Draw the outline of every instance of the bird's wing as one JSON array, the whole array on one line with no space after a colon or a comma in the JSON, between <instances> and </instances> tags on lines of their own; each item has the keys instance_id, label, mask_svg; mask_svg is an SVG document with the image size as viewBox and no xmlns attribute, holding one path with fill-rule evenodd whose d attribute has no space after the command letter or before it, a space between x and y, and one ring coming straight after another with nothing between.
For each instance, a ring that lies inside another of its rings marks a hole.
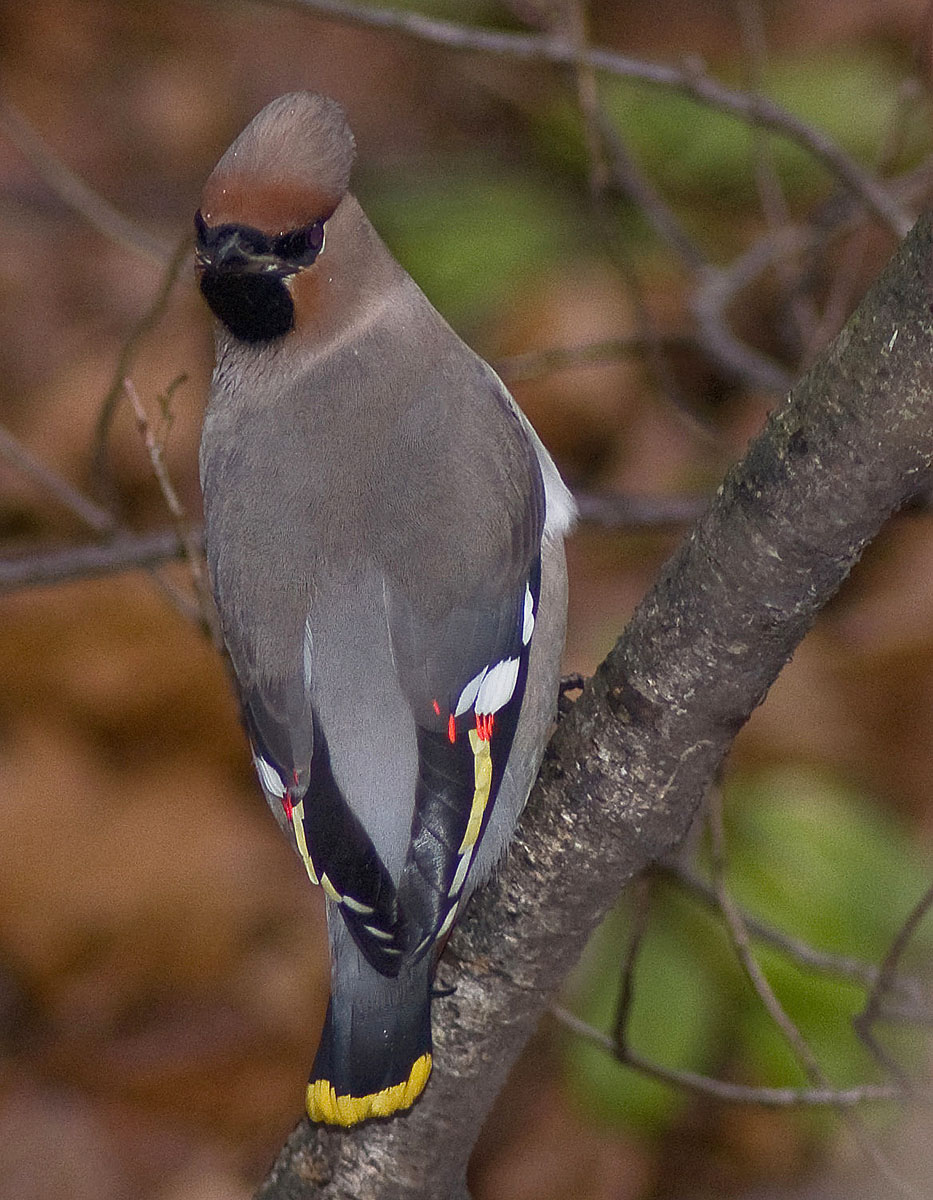
<instances>
[{"instance_id":1,"label":"bird's wing","mask_svg":"<svg viewBox=\"0 0 933 1200\"><path fill-rule=\"evenodd\" d=\"M418 757L418 775L411 835L399 889L399 901L408 929L408 951L417 957L446 935L456 914L474 856L485 831L515 735L524 693L540 589L540 556L538 552L507 590L458 608L430 623L388 591L387 606L393 649L401 681L415 720Z\"/></svg>"},{"instance_id":2,"label":"bird's wing","mask_svg":"<svg viewBox=\"0 0 933 1200\"><path fill-rule=\"evenodd\" d=\"M468 499L468 507L447 512L442 494L434 490L429 499L442 518L433 522L434 539L446 544L441 561L450 564L446 572L439 565L425 581L385 563L385 608L393 658L401 689L414 719L417 744L418 774L410 840L399 886L399 902L409 933L408 953L420 954L446 935L454 919L479 842L484 835L508 759L523 700L540 589L541 549L546 513L545 482L535 449L501 385L492 386L483 366L475 383L473 416L497 430L497 454L478 462L448 464L450 475L461 469L465 475L450 492ZM416 546L402 546L394 561L405 564L418 559Z\"/></svg>"},{"instance_id":3,"label":"bird's wing","mask_svg":"<svg viewBox=\"0 0 933 1200\"><path fill-rule=\"evenodd\" d=\"M275 707L278 689L267 683L243 691L243 707L254 756L254 762L266 797L273 809L281 804L282 820L291 833L311 881L322 886L329 898L338 905L351 934L372 966L385 975L397 975L404 947L396 888L366 829L351 809L333 774L328 743L313 708L305 701L300 714ZM294 730L299 729L312 753L298 761L294 752Z\"/></svg>"},{"instance_id":4,"label":"bird's wing","mask_svg":"<svg viewBox=\"0 0 933 1200\"><path fill-rule=\"evenodd\" d=\"M368 961L384 975L396 974L403 955L420 956L450 929L502 778L521 710L540 589L540 553L535 554L508 588L497 596L486 595L429 620L387 581L384 594L388 632L400 687L414 721L417 756L414 808L404 865L397 889L367 830L352 810L333 775L325 732L311 706L288 688L267 683L243 689L243 706L259 776L270 804L280 806L310 877L337 903L350 932ZM309 760L295 755L295 731L309 729Z\"/></svg>"},{"instance_id":5,"label":"bird's wing","mask_svg":"<svg viewBox=\"0 0 933 1200\"><path fill-rule=\"evenodd\" d=\"M244 705L267 797L281 802L310 875L324 886L367 960L384 975L396 972L401 958L423 953L448 931L465 890L469 871L502 780L522 705L540 586L540 552L545 523L545 483L536 449L504 393L483 369L471 367L463 387L470 388L471 404L448 410L443 426L429 406L411 406L395 432L409 459L408 483L385 477L365 545L346 548L378 573L389 662L405 712L385 715L408 735L413 723L416 770L415 796L403 801L405 827L391 832L402 858L390 873L377 848L392 816L384 811L373 819L384 824L378 835L358 818L364 806L343 795L331 767L324 710L310 711L316 687L340 688L337 669L322 684L316 650L290 686L276 689L263 680L244 692ZM466 459L460 450L469 420L482 420L495 430L496 454ZM294 752L296 727L314 748L308 763ZM348 615L341 643L352 648L355 633ZM409 487L413 470L419 488Z\"/></svg>"}]
</instances>

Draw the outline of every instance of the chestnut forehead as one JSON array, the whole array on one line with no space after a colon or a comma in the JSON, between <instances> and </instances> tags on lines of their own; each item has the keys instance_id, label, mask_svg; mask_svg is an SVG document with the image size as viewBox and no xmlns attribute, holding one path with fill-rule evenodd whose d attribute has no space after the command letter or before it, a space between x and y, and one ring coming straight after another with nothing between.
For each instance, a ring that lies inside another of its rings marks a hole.
<instances>
[{"instance_id":1,"label":"chestnut forehead","mask_svg":"<svg viewBox=\"0 0 933 1200\"><path fill-rule=\"evenodd\" d=\"M202 216L208 225L230 224L245 224L271 235L298 228L316 221L328 219L334 210L339 198L304 184L299 185L292 181L254 177L250 179L238 173L236 177L215 171L205 185L201 207Z\"/></svg>"}]
</instances>

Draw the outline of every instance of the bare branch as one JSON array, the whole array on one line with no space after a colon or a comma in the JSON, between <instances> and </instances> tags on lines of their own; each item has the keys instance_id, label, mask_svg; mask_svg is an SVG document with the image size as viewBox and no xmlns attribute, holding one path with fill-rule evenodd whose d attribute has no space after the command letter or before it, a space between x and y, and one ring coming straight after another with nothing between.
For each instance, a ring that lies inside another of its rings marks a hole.
<instances>
[{"instance_id":1,"label":"bare branch","mask_svg":"<svg viewBox=\"0 0 933 1200\"><path fill-rule=\"evenodd\" d=\"M895 987L901 960L920 923L933 906L933 884L932 882L908 916L897 933L883 960L863 1010L854 1020L854 1028L876 1058L895 1077L906 1081L906 1076L901 1068L881 1046L874 1033L874 1024L885 1017L885 1002Z\"/></svg>"},{"instance_id":2,"label":"bare branch","mask_svg":"<svg viewBox=\"0 0 933 1200\"><path fill-rule=\"evenodd\" d=\"M551 35L515 33L461 25L411 11L370 6L346 0L280 0L290 7L299 7L330 18L367 27L389 30L454 50L476 50L503 57L572 66L581 62L613 75L671 89L749 123L764 126L804 147L851 191L899 238L905 236L911 221L887 189L828 137L769 99L728 88L709 77L697 62L682 68L635 59L604 48L590 47L582 50L566 39Z\"/></svg>"},{"instance_id":3,"label":"bare branch","mask_svg":"<svg viewBox=\"0 0 933 1200\"><path fill-rule=\"evenodd\" d=\"M813 1084L827 1089L829 1085L816 1058L797 1027L779 1001L757 960L752 949L749 934L740 911L733 901L725 883L726 861L720 788L714 787L710 792L708 816L710 835L713 882L718 904L737 955L751 984L773 1021L778 1027Z\"/></svg>"},{"instance_id":4,"label":"bare branch","mask_svg":"<svg viewBox=\"0 0 933 1200\"><path fill-rule=\"evenodd\" d=\"M603 110L596 72L587 59L587 14L584 0L563 0L555 7L539 12L538 17L547 26L552 37L561 38L576 48L571 74L577 104L582 124L587 158L590 207L609 259L614 263L629 293L639 334L645 345L646 365L661 393L666 396L674 409L687 415L692 424L697 424L695 415L687 410L669 363L662 352L660 332L655 318L647 302L643 284L627 244L619 238L617 221L607 205L609 170L603 131L612 127ZM646 182L636 199L650 199L650 188ZM628 179L616 180L624 189ZM638 177L633 166L632 175Z\"/></svg>"},{"instance_id":5,"label":"bare branch","mask_svg":"<svg viewBox=\"0 0 933 1200\"><path fill-rule=\"evenodd\" d=\"M769 391L785 392L793 383L793 375L772 359L742 343L729 328L725 314L728 307L747 286L784 254L796 254L810 243L812 235L792 226L762 237L725 269L708 268L701 277L700 284L691 299L691 309L698 323L700 340L705 349L729 372L745 382Z\"/></svg>"},{"instance_id":6,"label":"bare branch","mask_svg":"<svg viewBox=\"0 0 933 1200\"><path fill-rule=\"evenodd\" d=\"M609 180L609 171L601 129L602 108L598 91L598 82L595 70L586 60L585 52L588 44L588 14L586 8L586 0L568 0L563 6L563 28L554 28L551 32L568 38L577 49L573 70L577 104L583 123L589 170L589 185L591 194L597 198L604 196Z\"/></svg>"},{"instance_id":7,"label":"bare branch","mask_svg":"<svg viewBox=\"0 0 933 1200\"><path fill-rule=\"evenodd\" d=\"M201 623L217 650L223 650L223 638L203 564L200 541L196 536L168 472L160 442L156 438L136 389L128 377L124 382L124 390L132 406L139 430L144 440L153 470L167 507L173 519L178 539L183 548L197 603ZM171 397L166 397L167 405Z\"/></svg>"},{"instance_id":8,"label":"bare branch","mask_svg":"<svg viewBox=\"0 0 933 1200\"><path fill-rule=\"evenodd\" d=\"M633 921L626 953L623 960L619 991L613 1025L611 1042L615 1056L620 1058L627 1053L629 1021L635 997L635 976L637 961L648 925L652 897L650 875L633 883Z\"/></svg>"},{"instance_id":9,"label":"bare branch","mask_svg":"<svg viewBox=\"0 0 933 1200\"><path fill-rule=\"evenodd\" d=\"M142 341L157 324L166 310L170 294L191 252L191 237L186 234L178 243L166 267L159 287L148 310L136 325L121 347L113 379L99 411L95 430L92 454L92 469L98 487L117 504L107 460L107 446L110 430L117 406L124 389L124 381L130 373L137 351Z\"/></svg>"},{"instance_id":10,"label":"bare branch","mask_svg":"<svg viewBox=\"0 0 933 1200\"><path fill-rule=\"evenodd\" d=\"M643 496L614 493L594 493L575 491L575 495L581 520L609 529L637 529L668 528L686 525L695 520L709 505L709 498L696 496Z\"/></svg>"},{"instance_id":11,"label":"bare branch","mask_svg":"<svg viewBox=\"0 0 933 1200\"><path fill-rule=\"evenodd\" d=\"M120 212L63 163L12 103L0 94L0 127L8 139L25 157L54 194L106 238L164 268L171 260L171 247L160 238Z\"/></svg>"},{"instance_id":12,"label":"bare branch","mask_svg":"<svg viewBox=\"0 0 933 1200\"><path fill-rule=\"evenodd\" d=\"M821 312L811 326L803 347L803 356L806 361L819 351L829 337L833 336L841 327L850 308L864 269L867 249L863 239L856 235L851 238L845 253L840 256L838 266L833 274Z\"/></svg>"},{"instance_id":13,"label":"bare branch","mask_svg":"<svg viewBox=\"0 0 933 1200\"><path fill-rule=\"evenodd\" d=\"M708 810L713 877L718 903L737 954L749 980L762 1003L792 1049L795 1056L814 1086L832 1092L829 1081L809 1045L779 1000L755 957L744 921L725 884L725 841L722 817L721 792L715 787L711 790ZM921 1200L919 1193L896 1173L869 1130L854 1112L843 1109L847 1126L859 1147L884 1180L899 1194L912 1200Z\"/></svg>"},{"instance_id":14,"label":"bare branch","mask_svg":"<svg viewBox=\"0 0 933 1200\"><path fill-rule=\"evenodd\" d=\"M743 1085L657 1064L626 1045L617 1043L613 1038L596 1029L559 1005L553 1005L550 1010L552 1016L572 1032L602 1049L621 1063L648 1077L678 1089L727 1103L759 1106L769 1108L816 1107L852 1108L870 1102L902 1102L911 1097L903 1088L893 1084L868 1084L850 1088L772 1088Z\"/></svg>"},{"instance_id":15,"label":"bare branch","mask_svg":"<svg viewBox=\"0 0 933 1200\"><path fill-rule=\"evenodd\" d=\"M652 348L651 341L642 335L607 339L575 347L562 348L558 347L514 355L500 359L495 364L497 372L506 383L521 382L582 366L601 365L647 354ZM658 331L657 343L670 350L698 349L699 345L695 336L688 334L670 334Z\"/></svg>"},{"instance_id":16,"label":"bare branch","mask_svg":"<svg viewBox=\"0 0 933 1200\"><path fill-rule=\"evenodd\" d=\"M761 209L768 230L772 235L791 225L791 213L774 159L770 136L760 125L751 126L755 181ZM734 0L742 37L743 53L742 58L746 73L748 90L760 93L768 56L765 22L761 0ZM791 317L795 352L798 356L805 340L805 332L816 324L816 312L811 298L804 295L800 286L800 270L794 254L786 258L779 256L774 262L774 271L780 287L785 309Z\"/></svg>"},{"instance_id":17,"label":"bare branch","mask_svg":"<svg viewBox=\"0 0 933 1200\"><path fill-rule=\"evenodd\" d=\"M695 241L690 237L670 206L656 187L641 171L617 129L603 112L599 113L599 127L607 148L614 182L619 191L637 205L659 237L677 253L690 270L699 271L708 265L708 260Z\"/></svg>"},{"instance_id":18,"label":"bare branch","mask_svg":"<svg viewBox=\"0 0 933 1200\"><path fill-rule=\"evenodd\" d=\"M185 551L174 528L141 535L133 535L122 532L106 543L70 547L30 554L17 559L0 560L0 594L35 587L50 586L132 570L156 567L184 557Z\"/></svg>"},{"instance_id":19,"label":"bare branch","mask_svg":"<svg viewBox=\"0 0 933 1200\"><path fill-rule=\"evenodd\" d=\"M872 964L846 956L828 954L818 950L806 943L770 926L742 912L742 921L749 931L759 940L773 946L804 966L829 974L840 976L868 988L876 981L878 969ZM692 872L681 866L666 863L655 868L658 873L675 882L712 908L719 909L716 890Z\"/></svg>"},{"instance_id":20,"label":"bare branch","mask_svg":"<svg viewBox=\"0 0 933 1200\"><path fill-rule=\"evenodd\" d=\"M72 513L84 524L96 533L103 535L111 534L117 526L114 517L107 510L96 504L62 476L33 455L13 434L0 426L0 455L28 476Z\"/></svg>"}]
</instances>

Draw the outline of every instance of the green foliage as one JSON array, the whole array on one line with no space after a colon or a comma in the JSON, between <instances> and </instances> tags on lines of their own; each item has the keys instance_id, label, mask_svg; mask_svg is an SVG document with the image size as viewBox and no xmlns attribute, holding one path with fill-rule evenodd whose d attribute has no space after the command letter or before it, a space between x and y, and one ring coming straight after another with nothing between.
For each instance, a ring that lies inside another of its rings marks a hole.
<instances>
[{"instance_id":1,"label":"green foliage","mask_svg":"<svg viewBox=\"0 0 933 1200\"><path fill-rule=\"evenodd\" d=\"M807 771L770 771L732 782L727 795L729 889L743 910L819 949L877 963L927 885L929 864L922 861L903 828L857 793ZM721 927L669 883L656 884L649 927L637 968L629 1044L646 1056L664 1065L724 1076L759 1086L806 1086L807 1078L738 967ZM811 1046L832 1084L845 1087L877 1079L872 1061L852 1029L852 1019L864 1006L864 990L853 982L801 967L785 954L756 943L757 956L779 1000ZM660 1132L674 1120L685 1099L617 1065L603 1052L569 1036L564 1043L571 1092L592 1116L649 1132ZM582 1017L603 1030L610 1029L629 926L627 907L623 902L595 935L570 986L570 1004ZM914 963L929 963L933 952L933 921L921 928L910 954ZM919 1033L898 1031L898 1048L908 1065L920 1050ZM818 1131L827 1115L809 1111L796 1117Z\"/></svg>"},{"instance_id":2,"label":"green foliage","mask_svg":"<svg viewBox=\"0 0 933 1200\"><path fill-rule=\"evenodd\" d=\"M380 181L380 187L364 198L368 213L388 245L439 310L459 328L474 325L538 273L572 253L576 240L576 225L570 204L564 201L551 184L517 173L493 172L486 163L445 161L432 173L423 172Z\"/></svg>"},{"instance_id":3,"label":"green foliage","mask_svg":"<svg viewBox=\"0 0 933 1200\"><path fill-rule=\"evenodd\" d=\"M701 1072L708 1064L715 1045L715 1025L721 1015L722 991L719 978L728 968L724 955L725 945L705 913L668 888L657 889L649 933L642 945L637 968L635 998L629 1021L629 1041L639 1052L662 1062ZM621 1123L647 1131L659 1130L672 1121L683 1105L686 1097L619 1064L602 1049L579 1038L569 1038L563 1043L573 1099L589 1116L604 1123ZM568 986L570 1007L589 1023L602 1030L612 1029L629 926L629 905L623 902L596 932Z\"/></svg>"},{"instance_id":4,"label":"green foliage","mask_svg":"<svg viewBox=\"0 0 933 1200\"><path fill-rule=\"evenodd\" d=\"M824 50L777 61L766 73L762 90L789 111L829 136L857 159L870 167L875 166L892 132L899 124L899 94L905 75L903 64L893 62L871 49L853 47L829 52ZM903 139L901 151L891 166L904 169L930 149L928 122L912 105L915 118L910 126L900 131Z\"/></svg>"},{"instance_id":5,"label":"green foliage","mask_svg":"<svg viewBox=\"0 0 933 1200\"><path fill-rule=\"evenodd\" d=\"M579 113L570 101L562 100L537 119L537 151L544 170L537 174L499 166L479 158L452 157L380 179L377 186L361 188L363 203L380 232L435 305L460 329L473 329L531 280L583 250L592 234L583 184L586 164ZM669 196L691 206L688 223L700 221L706 241L720 233L716 222L724 218L732 230L735 211L756 204L753 168L756 136L744 122L669 90L603 76L600 93L627 146L656 185ZM876 55L853 50L776 62L763 82L763 91L830 136L862 162L875 162L896 108L899 74ZM766 134L771 154L790 198L811 199L829 187L827 172L813 155L781 136ZM917 157L929 142L927 131L916 128L906 139L900 165ZM635 246L644 237L641 218L624 235Z\"/></svg>"},{"instance_id":6,"label":"green foliage","mask_svg":"<svg viewBox=\"0 0 933 1200\"><path fill-rule=\"evenodd\" d=\"M605 76L600 87L603 100L624 142L653 182L666 194L705 207L726 205L733 211L755 202L754 162L758 137L764 137L783 185L791 198L811 199L829 187L828 174L813 154L779 133L752 129L744 122L671 89ZM876 164L894 121L903 72L873 51L852 48L773 61L761 80L761 93L833 140L868 168ZM539 139L546 153L580 174L585 168L584 146L578 111L565 99L542 120ZM901 169L918 159L931 145L926 123L917 121L905 133L897 164ZM748 88L743 78L730 81L738 89Z\"/></svg>"},{"instance_id":7,"label":"green foliage","mask_svg":"<svg viewBox=\"0 0 933 1200\"><path fill-rule=\"evenodd\" d=\"M877 963L927 885L928 864L923 863L900 825L856 792L806 773L785 769L735 787L730 808L730 839L735 843L729 884L738 902L752 912L768 915L781 929L821 949ZM853 1084L871 1077L872 1064L850 1022L863 1006L863 989L834 977L802 971L784 956L765 950L759 958L779 999L809 1042L834 1083ZM804 1081L787 1047L761 1009L754 1005L744 1011L742 1039L758 1076L772 1084L781 1080ZM920 928L911 958L929 962L933 946L933 922Z\"/></svg>"}]
</instances>

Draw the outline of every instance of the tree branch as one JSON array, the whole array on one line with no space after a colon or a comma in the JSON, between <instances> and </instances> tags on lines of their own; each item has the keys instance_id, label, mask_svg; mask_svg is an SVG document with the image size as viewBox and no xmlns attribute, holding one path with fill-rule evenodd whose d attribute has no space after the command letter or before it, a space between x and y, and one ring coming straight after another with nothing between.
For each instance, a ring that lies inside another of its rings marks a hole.
<instances>
[{"instance_id":1,"label":"tree branch","mask_svg":"<svg viewBox=\"0 0 933 1200\"><path fill-rule=\"evenodd\" d=\"M355 3L351 0L283 0L290 7L299 7L343 22L392 31L455 50L476 50L496 56L576 67L582 64L613 75L671 89L751 124L767 128L804 147L870 209L897 237L905 235L910 221L892 194L833 140L766 97L728 88L706 74L701 63L680 67L639 60L602 47L581 48L565 37L548 34L517 33L464 25L406 10Z\"/></svg>"},{"instance_id":2,"label":"tree branch","mask_svg":"<svg viewBox=\"0 0 933 1200\"><path fill-rule=\"evenodd\" d=\"M223 637L202 558L201 539L194 531L169 474L163 451L163 445L153 430L144 407L132 380L128 378L124 381L124 391L133 409L138 428L146 446L152 468L174 525L178 539L183 548L201 625L219 653L224 651ZM171 388L167 394L160 398L164 413L168 415L171 398Z\"/></svg>"},{"instance_id":3,"label":"tree branch","mask_svg":"<svg viewBox=\"0 0 933 1200\"><path fill-rule=\"evenodd\" d=\"M124 391L124 382L130 372L141 343L162 318L168 306L170 294L192 252L190 235L186 234L179 241L164 270L160 284L149 307L133 328L121 347L112 382L102 402L97 416L92 453L92 472L99 490L112 500L111 507L117 508L117 499L108 461L108 444L111 427L121 397Z\"/></svg>"},{"instance_id":4,"label":"tree branch","mask_svg":"<svg viewBox=\"0 0 933 1200\"><path fill-rule=\"evenodd\" d=\"M793 375L767 356L742 343L730 329L725 314L730 303L767 268L781 259L782 254L794 254L803 250L813 235L790 226L760 239L724 269L709 268L700 274L699 284L690 300L690 307L699 327L699 340L704 349L730 374L754 386L780 393L786 392L793 382Z\"/></svg>"},{"instance_id":5,"label":"tree branch","mask_svg":"<svg viewBox=\"0 0 933 1200\"><path fill-rule=\"evenodd\" d=\"M742 912L742 922L755 938L778 949L801 965L816 971L848 979L866 988L872 987L878 975L878 968L872 964L847 956L831 954L818 950L807 943ZM719 911L716 889L690 870L677 863L666 863L657 868L661 877L669 879L713 910Z\"/></svg>"},{"instance_id":6,"label":"tree branch","mask_svg":"<svg viewBox=\"0 0 933 1200\"><path fill-rule=\"evenodd\" d=\"M874 1024L885 1017L885 1003L897 985L899 968L904 954L919 925L933 906L933 884L932 882L904 922L889 947L867 999L863 1011L855 1017L853 1024L857 1033L884 1068L896 1078L906 1081L906 1076L902 1068L881 1045L874 1033Z\"/></svg>"},{"instance_id":7,"label":"tree branch","mask_svg":"<svg viewBox=\"0 0 933 1200\"><path fill-rule=\"evenodd\" d=\"M174 528L136 536L122 530L107 542L73 546L25 555L21 558L0 560L0 594L32 587L49 586L131 570L155 567L185 557L185 550ZM193 536L199 539L199 531L193 531Z\"/></svg>"},{"instance_id":8,"label":"tree branch","mask_svg":"<svg viewBox=\"0 0 933 1200\"><path fill-rule=\"evenodd\" d=\"M724 482L713 504L663 571L617 644L559 726L510 853L497 878L475 898L442 963L439 982L457 991L435 1003L436 1072L424 1098L406 1119L365 1125L350 1133L299 1124L258 1196L367 1200L466 1196L465 1171L474 1140L508 1071L587 937L634 875L663 856L682 838L738 731L885 519L927 483L933 452L932 318L933 224L924 216L835 342L796 387Z\"/></svg>"},{"instance_id":9,"label":"tree branch","mask_svg":"<svg viewBox=\"0 0 933 1200\"><path fill-rule=\"evenodd\" d=\"M605 339L572 347L556 347L521 353L498 359L494 364L498 374L507 383L523 382L582 366L603 365L649 354L652 348L646 337L636 334L631 336ZM657 340L666 350L693 350L702 349L695 337L689 334L667 333L659 330Z\"/></svg>"},{"instance_id":10,"label":"tree branch","mask_svg":"<svg viewBox=\"0 0 933 1200\"><path fill-rule=\"evenodd\" d=\"M90 529L103 537L114 532L117 523L110 512L93 502L59 473L40 460L9 431L0 425L0 456L30 478L43 490L51 495Z\"/></svg>"},{"instance_id":11,"label":"tree branch","mask_svg":"<svg viewBox=\"0 0 933 1200\"><path fill-rule=\"evenodd\" d=\"M120 212L65 165L6 97L0 94L0 129L30 163L49 188L67 205L106 238L162 267L167 266L171 259L171 247L160 238Z\"/></svg>"},{"instance_id":12,"label":"tree branch","mask_svg":"<svg viewBox=\"0 0 933 1200\"><path fill-rule=\"evenodd\" d=\"M906 1100L910 1094L907 1089L896 1084L867 1084L843 1088L756 1087L713 1078L655 1063L629 1046L598 1030L559 1005L554 1005L550 1011L552 1016L575 1035L592 1043L620 1062L641 1074L674 1088L725 1103L772 1108L816 1107L854 1108L869 1102L893 1102Z\"/></svg>"}]
</instances>

